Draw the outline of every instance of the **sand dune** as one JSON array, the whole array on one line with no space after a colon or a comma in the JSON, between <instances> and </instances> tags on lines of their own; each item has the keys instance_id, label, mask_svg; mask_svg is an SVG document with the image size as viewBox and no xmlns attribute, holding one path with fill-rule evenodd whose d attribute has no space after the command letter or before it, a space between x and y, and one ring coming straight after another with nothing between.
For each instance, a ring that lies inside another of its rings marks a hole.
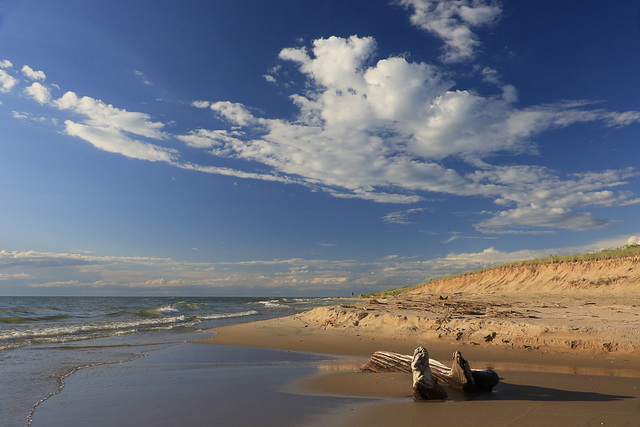
<instances>
[{"instance_id":1,"label":"sand dune","mask_svg":"<svg viewBox=\"0 0 640 427\"><path fill-rule=\"evenodd\" d=\"M575 351L634 353L640 351L640 255L612 259L499 268L452 278L433 281L404 295L360 301L351 301L338 307L323 307L295 316L300 322L327 330L349 330L379 335L413 337L419 341L460 341L476 345Z\"/></svg>"},{"instance_id":2,"label":"sand dune","mask_svg":"<svg viewBox=\"0 0 640 427\"><path fill-rule=\"evenodd\" d=\"M497 268L478 273L473 273L448 279L435 280L412 292L414 294L435 293L442 292L487 293L491 292L510 293L532 292L541 293L574 293L613 294L640 293L640 255L634 255L609 259L571 262L552 263L514 267L507 267Z\"/></svg>"}]
</instances>

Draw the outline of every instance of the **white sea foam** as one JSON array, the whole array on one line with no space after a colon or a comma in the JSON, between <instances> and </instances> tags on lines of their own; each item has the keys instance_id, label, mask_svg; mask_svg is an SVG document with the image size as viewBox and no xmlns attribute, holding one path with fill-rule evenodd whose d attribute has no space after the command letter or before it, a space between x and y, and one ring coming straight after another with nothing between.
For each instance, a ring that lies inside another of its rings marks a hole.
<instances>
[{"instance_id":1,"label":"white sea foam","mask_svg":"<svg viewBox=\"0 0 640 427\"><path fill-rule=\"evenodd\" d=\"M159 311L166 314L167 313L174 313L180 311L172 305L167 305L169 306L164 306L159 308Z\"/></svg>"},{"instance_id":2,"label":"white sea foam","mask_svg":"<svg viewBox=\"0 0 640 427\"><path fill-rule=\"evenodd\" d=\"M138 328L141 327L156 327L162 325L170 325L187 321L187 319L184 315L149 319L142 319L126 322L107 322L93 323L81 325L61 325L49 327L7 331L0 333L0 340L17 339L34 339L43 338L60 337L77 334L82 334L98 332L102 332L106 333Z\"/></svg>"},{"instance_id":3,"label":"white sea foam","mask_svg":"<svg viewBox=\"0 0 640 427\"><path fill-rule=\"evenodd\" d=\"M271 300L259 301L254 303L254 304L264 306L262 307L273 309L278 308L280 309L285 308L289 308L288 304L283 303L286 301L280 299L280 300L273 299Z\"/></svg>"},{"instance_id":4,"label":"white sea foam","mask_svg":"<svg viewBox=\"0 0 640 427\"><path fill-rule=\"evenodd\" d=\"M258 312L254 310L253 310L241 312L236 313L216 314L202 315L198 316L199 319L204 320L211 320L229 318L248 316L258 314Z\"/></svg>"}]
</instances>

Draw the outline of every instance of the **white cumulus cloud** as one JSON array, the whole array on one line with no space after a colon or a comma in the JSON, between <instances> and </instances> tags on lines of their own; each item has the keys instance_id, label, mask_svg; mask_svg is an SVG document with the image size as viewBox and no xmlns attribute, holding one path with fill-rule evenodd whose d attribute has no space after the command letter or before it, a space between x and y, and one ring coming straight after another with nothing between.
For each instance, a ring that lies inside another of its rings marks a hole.
<instances>
[{"instance_id":1,"label":"white cumulus cloud","mask_svg":"<svg viewBox=\"0 0 640 427\"><path fill-rule=\"evenodd\" d=\"M485 26L496 22L502 13L501 7L495 0L398 0L398 3L412 10L411 22L418 27L442 39L445 45L442 60L448 63L459 62L469 60L475 56L475 51L480 45L477 35L472 31L473 27Z\"/></svg>"},{"instance_id":2,"label":"white cumulus cloud","mask_svg":"<svg viewBox=\"0 0 640 427\"><path fill-rule=\"evenodd\" d=\"M132 112L122 109L87 96L79 97L73 92L70 91L65 93L62 97L53 102L60 110L71 110L76 113L86 117L85 124L92 126L103 127L109 127L134 134L150 138L159 139L163 139L167 136L160 130L164 127L164 123L151 121L151 117L147 114L139 112Z\"/></svg>"},{"instance_id":3,"label":"white cumulus cloud","mask_svg":"<svg viewBox=\"0 0 640 427\"><path fill-rule=\"evenodd\" d=\"M25 89L25 93L41 104L47 104L51 99L51 94L48 88L38 82L34 82L34 83Z\"/></svg>"},{"instance_id":4,"label":"white cumulus cloud","mask_svg":"<svg viewBox=\"0 0 640 427\"><path fill-rule=\"evenodd\" d=\"M457 84L449 69L401 56L376 57L377 45L374 37L331 37L314 40L310 46L281 49L277 70L292 66L304 81L288 98L298 111L291 119L271 118L244 104L226 100L195 100L190 106L209 111L225 124L218 129L201 126L172 136L164 123L153 119L148 113L124 110L103 101L69 91L54 101L47 86L35 81L22 92L39 103L52 106L73 116L65 122L65 133L84 139L99 149L142 160L166 162L174 166L199 172L304 185L341 198L355 198L385 203L414 203L424 200L426 192L465 196L484 197L494 201L497 209L475 227L483 233L520 232L556 228L574 230L598 229L611 223L588 212L590 206L622 206L640 203L631 192L615 190L637 174L633 168L562 176L547 167L523 165L496 166L489 163L493 155L536 154L535 137L544 132L583 123L596 122L603 126L615 128L640 123L640 111L610 111L583 100L519 107L517 87L503 83L498 71L489 67L475 68L485 82L495 85L495 94L484 94ZM470 28L493 23L501 13L496 2L479 0L454 0L447 2L404 0L400 3L414 10L413 21L444 39L450 59L471 58L479 43ZM178 139L191 149L199 149L223 159L244 160L245 170L181 161L179 152L154 142ZM0 90L9 91L18 81L0 67ZM384 220L398 223L407 222L407 215L415 210L391 212ZM41 76L35 70L23 68L24 75ZM4 60L2 67L11 68L10 62Z\"/></svg>"},{"instance_id":5,"label":"white cumulus cloud","mask_svg":"<svg viewBox=\"0 0 640 427\"><path fill-rule=\"evenodd\" d=\"M291 121L256 116L246 105L225 101L199 101L193 106L209 108L229 125L231 129L199 130L178 137L193 147L207 148L212 155L254 161L268 166L278 173L300 180L309 186L322 189L337 197L359 198L381 202L412 203L422 199L423 192L437 192L464 196L477 195L493 198L497 205L507 209L478 224L478 230L488 232L518 231L523 227L581 229L599 228L609 223L579 210L589 206L610 206L636 203L631 193L610 191L636 173L631 170L592 172L561 179L554 170L532 166L493 166L483 159L496 153L534 151L533 137L546 131L586 122L599 122L606 126L619 126L637 122L637 112L612 113L583 101L541 105L520 109L515 107L517 89L501 83L495 70L484 68L483 75L502 89L495 96L482 96L472 90L452 89L454 85L438 67L396 56L373 61L377 45L373 38L352 36L348 38L333 37L315 40L310 48L284 48L279 55L283 61L293 64L306 79L303 92L291 94L290 99L298 107L298 115ZM461 159L475 171L466 173L443 166L447 159ZM402 215L390 215L386 221L402 220Z\"/></svg>"},{"instance_id":6,"label":"white cumulus cloud","mask_svg":"<svg viewBox=\"0 0 640 427\"><path fill-rule=\"evenodd\" d=\"M44 72L39 70L35 70L30 67L31 66L26 65L25 64L21 70L23 75L28 78L32 80L45 80L46 76Z\"/></svg>"},{"instance_id":7,"label":"white cumulus cloud","mask_svg":"<svg viewBox=\"0 0 640 427\"><path fill-rule=\"evenodd\" d=\"M12 90L14 86L16 86L19 80L12 76L4 70L0 68L0 92L6 93Z\"/></svg>"}]
</instances>

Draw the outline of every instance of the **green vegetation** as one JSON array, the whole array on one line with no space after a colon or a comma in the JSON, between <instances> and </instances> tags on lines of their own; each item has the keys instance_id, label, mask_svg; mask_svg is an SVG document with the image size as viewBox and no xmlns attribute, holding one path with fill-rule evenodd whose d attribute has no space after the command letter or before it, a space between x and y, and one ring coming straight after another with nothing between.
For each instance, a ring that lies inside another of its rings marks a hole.
<instances>
[{"instance_id":1,"label":"green vegetation","mask_svg":"<svg viewBox=\"0 0 640 427\"><path fill-rule=\"evenodd\" d=\"M373 297L384 297L404 294L412 290L420 288L434 281L446 280L458 277L481 273L492 270L498 269L540 265L545 264L566 263L603 260L636 255L640 253L640 244L635 244L613 249L608 249L598 252L582 254L559 256L550 255L549 257L532 259L512 262L475 270L431 280L427 282L411 286L406 286L402 288L392 289L360 295L364 298Z\"/></svg>"},{"instance_id":2,"label":"green vegetation","mask_svg":"<svg viewBox=\"0 0 640 427\"><path fill-rule=\"evenodd\" d=\"M378 297L383 297L399 295L406 293L412 290L417 289L425 285L423 283L415 285L409 285L402 288L393 289L364 294L359 295L361 298Z\"/></svg>"}]
</instances>

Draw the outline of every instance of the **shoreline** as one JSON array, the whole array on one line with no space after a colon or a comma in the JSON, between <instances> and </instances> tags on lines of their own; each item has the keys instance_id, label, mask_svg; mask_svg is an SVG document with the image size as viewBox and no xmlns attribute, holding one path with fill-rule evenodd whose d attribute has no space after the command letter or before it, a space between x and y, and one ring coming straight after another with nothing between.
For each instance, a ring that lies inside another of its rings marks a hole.
<instances>
[{"instance_id":1,"label":"shoreline","mask_svg":"<svg viewBox=\"0 0 640 427\"><path fill-rule=\"evenodd\" d=\"M287 385L315 374L317 365L332 364L333 359L311 354L232 346L212 346L186 342L150 352L145 356L130 362L97 366L77 371L66 379L63 391L42 402L34 412L32 427L56 427L79 426L105 427L118 426L127 427L148 426L207 426L212 425L235 426L275 425L294 427L301 425L300 420L305 421L324 416L330 410L348 405L359 399L328 396L313 396L287 391ZM16 427L26 425L14 423Z\"/></svg>"},{"instance_id":2,"label":"shoreline","mask_svg":"<svg viewBox=\"0 0 640 427\"><path fill-rule=\"evenodd\" d=\"M377 399L328 414L317 424L346 426L421 425L427 420L434 425L460 425L474 419L474 426L529 425L567 426L580 425L638 425L640 421L640 362L639 341L633 327L637 322L637 298L579 296L547 296L545 300L525 296L477 295L463 297L459 295L392 298L373 301L347 300L340 306L318 308L292 316L222 327L212 330L216 335L200 343L265 348L347 357L346 366L321 369L319 373L296 382L291 386L295 393ZM411 355L420 344L427 348L431 357L449 365L452 353L458 349L474 369L494 368L502 380L493 393L469 396L445 386L450 396L444 406L436 402L412 402L411 375L399 373L372 374L357 370L379 349ZM479 313L483 313L484 325L490 324L499 339L484 340L486 330L477 329ZM431 320L443 314L443 309L451 314L444 334ZM496 316L487 316L490 307L496 307L496 298L501 302ZM512 313L514 317L499 317L505 309ZM459 332L467 328L474 330L460 337ZM603 339L618 345L602 346ZM528 317L527 310L535 310L535 317ZM579 328L572 326L577 320L583 325Z\"/></svg>"}]
</instances>

